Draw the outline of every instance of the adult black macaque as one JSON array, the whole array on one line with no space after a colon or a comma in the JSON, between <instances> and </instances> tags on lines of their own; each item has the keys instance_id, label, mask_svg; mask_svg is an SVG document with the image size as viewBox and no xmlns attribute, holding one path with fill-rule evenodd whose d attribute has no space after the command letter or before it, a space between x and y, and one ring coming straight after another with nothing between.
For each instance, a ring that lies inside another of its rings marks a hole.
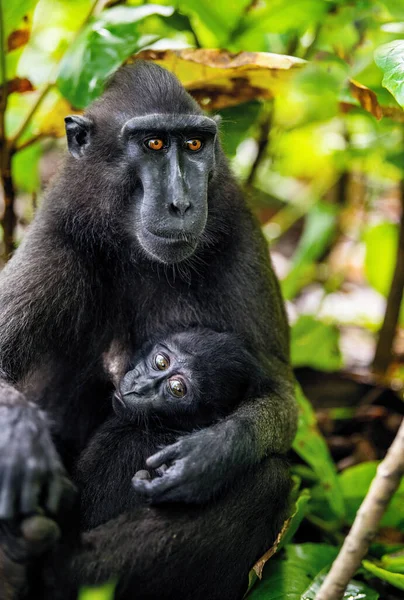
<instances>
[{"instance_id":1,"label":"adult black macaque","mask_svg":"<svg viewBox=\"0 0 404 600\"><path fill-rule=\"evenodd\" d=\"M220 333L207 329L196 328L190 330L157 336L155 340L146 343L131 361L131 367L123 377L113 398L114 415L107 420L94 435L81 456L73 478L80 491L81 501L81 525L84 530L89 530L143 503L143 493L152 477L146 469L146 460L160 448L176 442L193 430L211 425L228 415L250 392L260 386L265 387L265 375L258 360L250 353L236 334ZM163 471L159 469L155 475L161 476Z\"/></svg>"},{"instance_id":2,"label":"adult black macaque","mask_svg":"<svg viewBox=\"0 0 404 600\"><path fill-rule=\"evenodd\" d=\"M149 482L143 491L154 504L171 501L191 503L186 510L180 505L151 507L129 512L86 534L64 585L60 574L58 583L67 590L74 574L77 582L101 580L113 575L121 578L122 596L132 586L138 598L239 598L248 569L273 538L283 516L288 476L284 460L274 455L288 451L295 432L296 414L288 352L288 328L276 278L272 272L265 243L230 173L218 141L216 121L204 115L173 75L153 64L140 62L117 71L101 99L88 108L84 116L66 118L68 144L71 153L19 249L0 276L0 369L4 379L0 389L0 518L20 518L41 506L55 514L64 490L64 467L70 472L94 430L111 414L111 384L103 366L103 355L112 345L131 355L159 329L185 329L196 326L237 333L262 361L269 385L244 401L233 413L213 426L191 433L148 459L152 468L169 465L163 475Z\"/></svg>"}]
</instances>

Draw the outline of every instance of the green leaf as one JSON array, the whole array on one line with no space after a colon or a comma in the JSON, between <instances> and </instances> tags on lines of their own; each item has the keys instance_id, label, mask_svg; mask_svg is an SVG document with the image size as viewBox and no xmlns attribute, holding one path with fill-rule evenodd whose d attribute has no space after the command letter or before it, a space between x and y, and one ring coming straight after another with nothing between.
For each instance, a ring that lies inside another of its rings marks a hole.
<instances>
[{"instance_id":1,"label":"green leaf","mask_svg":"<svg viewBox=\"0 0 404 600\"><path fill-rule=\"evenodd\" d=\"M309 315L301 315L291 328L291 359L293 367L306 366L310 366L317 369L325 371L334 371L340 369L342 365L342 358L339 346L339 340L340 334L338 328L334 325L321 322Z\"/></svg>"},{"instance_id":2,"label":"green leaf","mask_svg":"<svg viewBox=\"0 0 404 600\"><path fill-rule=\"evenodd\" d=\"M385 581L399 589L404 591L404 575L402 574L392 572L385 569L379 566L374 563L367 560L363 560L362 564L365 569L380 579Z\"/></svg>"},{"instance_id":3,"label":"green leaf","mask_svg":"<svg viewBox=\"0 0 404 600\"><path fill-rule=\"evenodd\" d=\"M36 143L31 146L15 154L12 160L12 170L14 182L19 189L29 193L37 191L40 184L38 163L42 153L42 148L40 143Z\"/></svg>"},{"instance_id":4,"label":"green leaf","mask_svg":"<svg viewBox=\"0 0 404 600\"><path fill-rule=\"evenodd\" d=\"M377 591L373 590L363 583L351 580L346 589L342 598L348 600L376 600L380 597ZM315 600L317 594L325 578L327 569L316 576L312 583L301 597L301 600Z\"/></svg>"},{"instance_id":5,"label":"green leaf","mask_svg":"<svg viewBox=\"0 0 404 600\"><path fill-rule=\"evenodd\" d=\"M303 593L307 590L318 573L331 565L337 554L337 548L326 544L306 544L290 545L286 547L286 558L280 556L273 559L267 563L262 581L254 587L248 598L252 600L300 600Z\"/></svg>"},{"instance_id":6,"label":"green leaf","mask_svg":"<svg viewBox=\"0 0 404 600\"><path fill-rule=\"evenodd\" d=\"M81 589L77 600L114 600L114 593L116 582L112 581L100 587L85 587Z\"/></svg>"},{"instance_id":7,"label":"green leaf","mask_svg":"<svg viewBox=\"0 0 404 600\"><path fill-rule=\"evenodd\" d=\"M330 508L333 513L340 519L344 518L345 512L344 501L334 464L330 455L325 441L318 429L314 412L310 403L304 395L299 385L296 385L296 395L299 407L299 414L298 431L293 444L293 449L304 461L308 463L316 474Z\"/></svg>"},{"instance_id":8,"label":"green leaf","mask_svg":"<svg viewBox=\"0 0 404 600\"><path fill-rule=\"evenodd\" d=\"M344 470L338 477L346 508L346 516L348 523L352 523L363 500L376 473L378 462L374 461L357 465ZM401 529L399 530L404 531L404 479L391 500L385 513L381 521L381 526L386 526Z\"/></svg>"},{"instance_id":9,"label":"green leaf","mask_svg":"<svg viewBox=\"0 0 404 600\"><path fill-rule=\"evenodd\" d=\"M375 61L378 66L384 73L382 84L394 97L400 106L404 107L404 40L395 40L379 47L375 52Z\"/></svg>"},{"instance_id":10,"label":"green leaf","mask_svg":"<svg viewBox=\"0 0 404 600\"><path fill-rule=\"evenodd\" d=\"M317 202L307 215L304 230L292 260L291 270L281 284L283 294L286 299L292 299L305 283L304 279L301 275L306 265L310 265L320 258L324 251L331 243L336 227L337 209L329 204Z\"/></svg>"},{"instance_id":11,"label":"green leaf","mask_svg":"<svg viewBox=\"0 0 404 600\"><path fill-rule=\"evenodd\" d=\"M391 554L387 554L383 555L382 560L381 558L382 567L389 571L397 573L404 575L404 550L400 550L399 552L395 552Z\"/></svg>"},{"instance_id":12,"label":"green leaf","mask_svg":"<svg viewBox=\"0 0 404 600\"><path fill-rule=\"evenodd\" d=\"M5 30L4 32L5 36L5 41L7 41L9 35L14 31L19 28L24 21L31 16L38 1L39 0L1 0Z\"/></svg>"},{"instance_id":13,"label":"green leaf","mask_svg":"<svg viewBox=\"0 0 404 600\"><path fill-rule=\"evenodd\" d=\"M390 288L395 265L398 242L398 226L389 222L384 222L369 228L364 235L364 239L366 251L365 262L365 273L368 281L372 287L385 296L387 296Z\"/></svg>"},{"instance_id":14,"label":"green leaf","mask_svg":"<svg viewBox=\"0 0 404 600\"><path fill-rule=\"evenodd\" d=\"M92 20L77 38L65 55L61 64L57 84L63 95L77 108L84 108L102 92L105 81L122 63L128 57L139 50L145 43L137 25L152 15L169 16L173 14L173 7L149 4L137 7L118 6L105 11L96 19ZM150 42L150 37L146 43Z\"/></svg>"},{"instance_id":15,"label":"green leaf","mask_svg":"<svg viewBox=\"0 0 404 600\"><path fill-rule=\"evenodd\" d=\"M249 5L251 0L232 0L229 4L229 0L196 0L181 1L179 6L180 10L189 14L195 23L194 29L197 31L198 37L206 47L226 47L231 33L238 25L240 19Z\"/></svg>"},{"instance_id":16,"label":"green leaf","mask_svg":"<svg viewBox=\"0 0 404 600\"><path fill-rule=\"evenodd\" d=\"M292 540L293 537L307 512L307 506L310 499L310 493L308 489L303 489L297 497L296 496L300 481L297 484L295 481L295 489L292 489L291 496L295 498L294 507L291 515L287 521L285 522L280 535L273 545L278 544L274 550L277 552ZM249 576L249 582L246 596L257 581L259 570L262 570L267 563L268 560L273 560L272 553L269 557L267 552L254 566L250 571Z\"/></svg>"},{"instance_id":17,"label":"green leaf","mask_svg":"<svg viewBox=\"0 0 404 600\"><path fill-rule=\"evenodd\" d=\"M222 145L227 156L232 157L236 154L237 148L241 141L246 137L247 133L256 121L260 111L261 103L257 101L251 101L253 102L243 103L237 106L224 109L219 112L222 118L220 125Z\"/></svg>"},{"instance_id":18,"label":"green leaf","mask_svg":"<svg viewBox=\"0 0 404 600\"><path fill-rule=\"evenodd\" d=\"M310 491L307 489L303 489L300 493L295 503L294 509L290 518L290 521L284 535L281 540L279 545L279 549L291 542L307 512L307 509L310 498Z\"/></svg>"}]
</instances>

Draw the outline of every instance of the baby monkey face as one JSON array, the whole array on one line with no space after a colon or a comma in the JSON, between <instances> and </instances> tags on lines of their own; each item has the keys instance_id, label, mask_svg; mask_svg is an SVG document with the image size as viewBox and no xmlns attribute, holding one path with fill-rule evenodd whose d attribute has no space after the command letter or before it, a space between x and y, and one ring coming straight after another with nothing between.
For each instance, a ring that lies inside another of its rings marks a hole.
<instances>
[{"instance_id":1,"label":"baby monkey face","mask_svg":"<svg viewBox=\"0 0 404 600\"><path fill-rule=\"evenodd\" d=\"M135 361L134 367L125 374L119 386L119 391L115 394L114 409L119 416L134 417L147 414L168 414L180 411L188 412L192 408L193 398L192 369L193 357L184 350L178 347L173 339L171 344L167 341L156 344L148 351L142 351Z\"/></svg>"}]
</instances>

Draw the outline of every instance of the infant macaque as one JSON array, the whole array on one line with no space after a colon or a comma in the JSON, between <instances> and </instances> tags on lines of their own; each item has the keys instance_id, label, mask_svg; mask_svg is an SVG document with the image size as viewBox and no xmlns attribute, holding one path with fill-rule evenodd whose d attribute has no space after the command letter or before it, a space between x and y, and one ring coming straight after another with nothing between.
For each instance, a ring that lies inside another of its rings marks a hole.
<instances>
[{"instance_id":1,"label":"infant macaque","mask_svg":"<svg viewBox=\"0 0 404 600\"><path fill-rule=\"evenodd\" d=\"M264 379L258 360L251 354L237 335L230 333L218 333L209 329L196 328L184 332L174 333L145 344L135 357L113 398L114 415L95 434L80 459L77 470L76 479L82 493L82 524L84 529L90 529L145 501L148 486L153 484L152 476L163 477L166 485L170 486L170 473L179 466L174 457L169 465L162 465L157 452L163 447L184 440L190 431L208 426L226 416L243 400L248 398L250 383Z\"/></svg>"}]
</instances>

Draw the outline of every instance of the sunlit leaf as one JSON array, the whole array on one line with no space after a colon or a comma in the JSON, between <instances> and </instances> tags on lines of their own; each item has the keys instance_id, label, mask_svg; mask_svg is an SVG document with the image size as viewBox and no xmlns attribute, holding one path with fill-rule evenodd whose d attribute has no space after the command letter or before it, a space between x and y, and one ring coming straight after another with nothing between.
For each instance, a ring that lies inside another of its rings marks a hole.
<instances>
[{"instance_id":1,"label":"sunlit leaf","mask_svg":"<svg viewBox=\"0 0 404 600\"><path fill-rule=\"evenodd\" d=\"M366 250L365 265L365 270L366 276L370 284L379 292L385 296L388 294L390 287L394 270L398 243L398 226L388 222L384 222L371 227L365 231L364 238Z\"/></svg>"},{"instance_id":2,"label":"sunlit leaf","mask_svg":"<svg viewBox=\"0 0 404 600\"><path fill-rule=\"evenodd\" d=\"M137 25L151 15L170 16L173 12L172 7L149 4L137 7L119 6L103 11L99 17L91 21L84 29L66 53L61 64L57 84L63 95L77 108L84 108L102 92L106 78L114 72L128 56L138 51L144 43L140 43L142 37Z\"/></svg>"},{"instance_id":3,"label":"sunlit leaf","mask_svg":"<svg viewBox=\"0 0 404 600\"><path fill-rule=\"evenodd\" d=\"M170 50L164 51L148 50L141 52L138 57L154 61L173 72L202 106L208 110L216 110L257 99L268 99L281 94L294 72L306 63L300 59L282 55L254 52L242 52L235 54L222 50L188 49L175 51Z\"/></svg>"},{"instance_id":4,"label":"sunlit leaf","mask_svg":"<svg viewBox=\"0 0 404 600\"><path fill-rule=\"evenodd\" d=\"M384 75L383 80L383 86L387 88L401 106L404 107L404 40L397 40L380 46L375 52L375 62L382 70Z\"/></svg>"},{"instance_id":5,"label":"sunlit leaf","mask_svg":"<svg viewBox=\"0 0 404 600\"><path fill-rule=\"evenodd\" d=\"M291 331L291 360L294 367L307 366L321 370L328 371L335 371L341 368L342 364L342 358L339 346L339 330L335 325L322 322L309 315L301 315L293 325Z\"/></svg>"},{"instance_id":6,"label":"sunlit leaf","mask_svg":"<svg viewBox=\"0 0 404 600\"><path fill-rule=\"evenodd\" d=\"M116 582L111 582L99 587L88 587L82 588L78 596L78 600L114 600L114 593Z\"/></svg>"},{"instance_id":7,"label":"sunlit leaf","mask_svg":"<svg viewBox=\"0 0 404 600\"><path fill-rule=\"evenodd\" d=\"M15 154L12 161L12 171L14 179L14 182L18 189L31 193L37 191L39 187L39 174L38 165L42 152L42 150L39 143L36 143L24 150Z\"/></svg>"}]
</instances>

